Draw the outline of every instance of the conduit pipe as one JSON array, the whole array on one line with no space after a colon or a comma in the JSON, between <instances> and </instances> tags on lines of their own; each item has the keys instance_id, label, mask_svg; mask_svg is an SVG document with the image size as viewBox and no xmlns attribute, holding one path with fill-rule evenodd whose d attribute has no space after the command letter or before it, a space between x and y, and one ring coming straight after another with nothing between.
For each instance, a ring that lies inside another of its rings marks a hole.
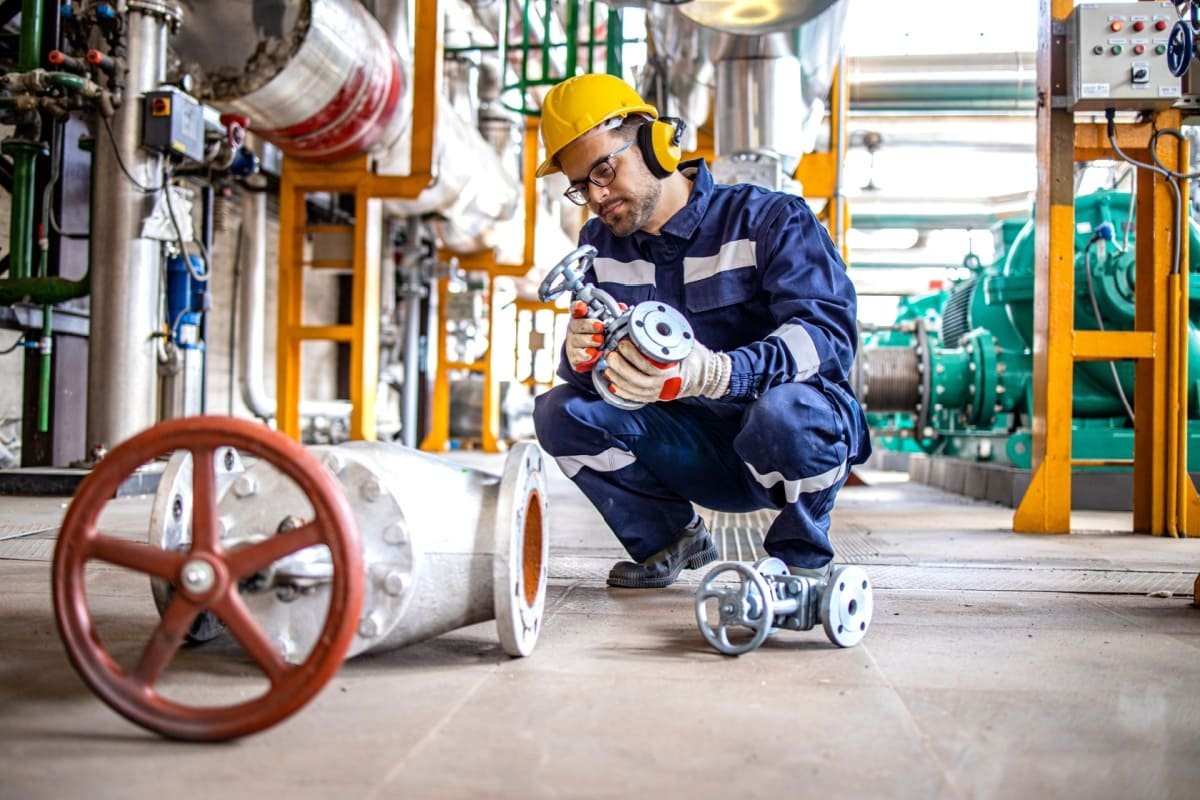
<instances>
[{"instance_id":1,"label":"conduit pipe","mask_svg":"<svg viewBox=\"0 0 1200 800\"><path fill-rule=\"evenodd\" d=\"M276 411L276 400L267 393L264 380L266 265L266 217L267 197L265 192L245 188L240 194L242 213L242 223L239 246L245 265L238 288L238 308L240 312L238 323L237 367L241 394L244 403L251 413L265 421L274 418Z\"/></svg>"}]
</instances>

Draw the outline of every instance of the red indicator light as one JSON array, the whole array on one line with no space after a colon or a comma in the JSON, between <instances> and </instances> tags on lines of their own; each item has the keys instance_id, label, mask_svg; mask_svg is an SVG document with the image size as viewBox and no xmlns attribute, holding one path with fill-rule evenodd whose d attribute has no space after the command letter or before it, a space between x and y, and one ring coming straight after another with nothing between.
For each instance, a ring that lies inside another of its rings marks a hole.
<instances>
[{"instance_id":1,"label":"red indicator light","mask_svg":"<svg viewBox=\"0 0 1200 800\"><path fill-rule=\"evenodd\" d=\"M1155 24L1155 29L1160 32L1166 30L1168 26L1167 22L1164 20L1158 20Z\"/></svg>"},{"instance_id":2,"label":"red indicator light","mask_svg":"<svg viewBox=\"0 0 1200 800\"><path fill-rule=\"evenodd\" d=\"M1145 52L1145 48L1143 44L1138 44L1134 46L1133 50L1135 54L1140 55Z\"/></svg>"},{"instance_id":3,"label":"red indicator light","mask_svg":"<svg viewBox=\"0 0 1200 800\"><path fill-rule=\"evenodd\" d=\"M1144 30L1145 26L1144 22L1139 20L1134 22L1132 27L1134 31L1140 32Z\"/></svg>"},{"instance_id":4,"label":"red indicator light","mask_svg":"<svg viewBox=\"0 0 1200 800\"><path fill-rule=\"evenodd\" d=\"M1112 32L1118 32L1122 30L1124 26L1120 20L1113 20L1109 27Z\"/></svg>"}]
</instances>

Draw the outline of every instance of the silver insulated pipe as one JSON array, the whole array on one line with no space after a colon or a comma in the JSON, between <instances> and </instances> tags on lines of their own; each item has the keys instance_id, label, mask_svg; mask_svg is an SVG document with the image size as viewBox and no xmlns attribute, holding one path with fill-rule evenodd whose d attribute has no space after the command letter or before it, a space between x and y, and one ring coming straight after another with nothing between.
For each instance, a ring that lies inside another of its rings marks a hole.
<instances>
[{"instance_id":1,"label":"silver insulated pipe","mask_svg":"<svg viewBox=\"0 0 1200 800\"><path fill-rule=\"evenodd\" d=\"M410 63L402 59L388 33L362 5L352 0L279 0L271 4L241 0L181 0L194 10L196 20L172 42L185 70L196 78L201 98L225 110L250 116L250 128L295 158L327 162L370 151L380 174L407 174L411 141ZM395 216L436 214L448 221L439 231L445 246L465 252L486 248L496 223L512 217L520 201L520 185L470 122L458 117L445 97L439 97L433 185L414 200L390 201L384 210ZM390 20L397 15L393 4L380 4Z\"/></svg>"},{"instance_id":2,"label":"silver insulated pipe","mask_svg":"<svg viewBox=\"0 0 1200 800\"><path fill-rule=\"evenodd\" d=\"M156 423L158 416L158 333L161 327L161 241L143 236L143 221L150 217L163 191L145 191L164 184L161 157L141 148L142 93L156 89L165 78L168 29L179 22L179 9L172 3L129 0L124 100L109 124L99 121L93 161L90 250L91 290L88 380L87 447L108 449Z\"/></svg>"}]
</instances>

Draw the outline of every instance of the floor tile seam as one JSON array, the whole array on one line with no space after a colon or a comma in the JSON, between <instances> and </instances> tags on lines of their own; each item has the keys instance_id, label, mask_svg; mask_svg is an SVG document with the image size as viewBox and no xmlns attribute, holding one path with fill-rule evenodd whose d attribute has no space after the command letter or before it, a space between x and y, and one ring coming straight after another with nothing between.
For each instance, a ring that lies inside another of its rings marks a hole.
<instances>
[{"instance_id":1,"label":"floor tile seam","mask_svg":"<svg viewBox=\"0 0 1200 800\"><path fill-rule=\"evenodd\" d=\"M1097 602L1092 597L1085 597L1088 603L1113 615L1125 622L1139 626L1143 626L1143 621L1136 617L1126 614L1117 608L1113 608ZM1200 649L1200 640L1194 643L1181 638L1169 632L1164 631L1156 633L1167 636L1187 646ZM1200 617L1200 609L1194 609L1199 619ZM1185 597L1188 595L1176 595L1176 597ZM1194 598L1192 606L1196 605Z\"/></svg>"},{"instance_id":2,"label":"floor tile seam","mask_svg":"<svg viewBox=\"0 0 1200 800\"><path fill-rule=\"evenodd\" d=\"M945 593L1000 594L1063 595L1086 597L1093 596L1120 597L1146 597L1146 593L1142 591L1123 591L1090 589L1086 590L1076 590L1061 588L1041 588L1021 587L1007 588L991 586L982 588L966 586L958 588L921 587L917 588L889 586L873 582L873 590L877 592L894 593L920 593L941 594ZM592 588L607 589L604 576L598 575L593 578L580 578L576 575L556 579L563 581L573 581L574 588ZM682 578L675 585L683 587L699 587L700 579ZM1192 595L1180 593L1173 596L1184 598ZM636 591L651 592L656 590L632 590ZM561 613L583 613L565 611ZM1159 574L1176 574L1174 573L1155 573Z\"/></svg>"},{"instance_id":3,"label":"floor tile seam","mask_svg":"<svg viewBox=\"0 0 1200 800\"><path fill-rule=\"evenodd\" d=\"M915 733L920 747L941 773L946 785L956 797L965 799L970 796L956 781L953 774L931 745L932 738L919 723L900 690L881 665L869 647L861 645L862 649L886 688L896 699L900 705L909 724Z\"/></svg>"},{"instance_id":4,"label":"floor tile seam","mask_svg":"<svg viewBox=\"0 0 1200 800\"><path fill-rule=\"evenodd\" d=\"M990 587L977 588L973 587L951 588L915 588L884 586L874 583L871 588L876 592L903 593L925 592L929 593L1016 594L1045 595L1065 595L1085 598L1101 596L1108 597L1149 597L1145 591L1077 590L1058 588L1040 588L1020 587L1012 588ZM1174 597L1182 598L1191 597L1191 594L1173 594Z\"/></svg>"},{"instance_id":5,"label":"floor tile seam","mask_svg":"<svg viewBox=\"0 0 1200 800\"><path fill-rule=\"evenodd\" d=\"M385 789L402 774L414 756L422 750L444 730L473 697L479 692L483 685L496 676L500 670L500 664L498 663L489 668L459 699L455 704L430 726L428 731L400 756L395 763L362 797L367 800L388 796Z\"/></svg>"},{"instance_id":6,"label":"floor tile seam","mask_svg":"<svg viewBox=\"0 0 1200 800\"><path fill-rule=\"evenodd\" d=\"M562 593L555 598L554 602L543 610L543 618L541 624L542 628L561 611L565 602L581 584L583 580L577 579L573 579L566 587Z\"/></svg>"}]
</instances>

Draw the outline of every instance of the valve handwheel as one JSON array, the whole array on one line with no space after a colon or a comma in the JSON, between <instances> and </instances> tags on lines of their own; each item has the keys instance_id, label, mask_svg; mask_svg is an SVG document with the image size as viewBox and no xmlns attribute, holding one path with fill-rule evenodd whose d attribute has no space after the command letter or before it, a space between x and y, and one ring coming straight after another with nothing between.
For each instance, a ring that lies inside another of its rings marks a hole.
<instances>
[{"instance_id":1,"label":"valve handwheel","mask_svg":"<svg viewBox=\"0 0 1200 800\"><path fill-rule=\"evenodd\" d=\"M339 668L355 634L363 597L362 554L352 511L336 479L299 444L254 422L222 417L194 417L169 421L143 432L112 450L81 484L67 512L58 538L53 565L53 599L59 630L72 663L89 688L116 711L137 724L173 739L219 742L259 731L284 719L312 699ZM334 567L328 611L320 637L302 664L290 665L263 632L238 594L238 582L290 554L319 543L328 547ZM228 551L222 546L217 511L215 452L228 445L267 460L301 488L313 508L313 519L304 525L243 548ZM193 466L192 540L188 552L172 551L106 534L97 527L102 509L127 477L148 461L176 450L191 451ZM218 616L269 680L270 688L258 698L228 706L189 706L158 695L154 686L179 649L198 614L208 611ZM102 561L170 581L174 595L136 664L129 672L118 665L97 638L85 593L84 569L89 560Z\"/></svg>"},{"instance_id":2,"label":"valve handwheel","mask_svg":"<svg viewBox=\"0 0 1200 800\"><path fill-rule=\"evenodd\" d=\"M741 562L728 562L715 568L704 577L697 592L695 607L698 626L705 640L717 650L727 655L739 655L750 652L762 644L771 632L774 619L772 593L765 578L755 569ZM729 637L729 628L748 628L752 637L744 642L733 642ZM719 614L717 625L713 626L708 618L708 600L716 600ZM718 588L716 582L724 575L731 572L736 575L737 585Z\"/></svg>"},{"instance_id":3,"label":"valve handwheel","mask_svg":"<svg viewBox=\"0 0 1200 800\"><path fill-rule=\"evenodd\" d=\"M1195 45L1193 28L1189 23L1181 19L1174 24L1169 34L1167 44L1167 60L1168 68L1173 76L1179 78L1186 74L1195 55Z\"/></svg>"}]
</instances>

